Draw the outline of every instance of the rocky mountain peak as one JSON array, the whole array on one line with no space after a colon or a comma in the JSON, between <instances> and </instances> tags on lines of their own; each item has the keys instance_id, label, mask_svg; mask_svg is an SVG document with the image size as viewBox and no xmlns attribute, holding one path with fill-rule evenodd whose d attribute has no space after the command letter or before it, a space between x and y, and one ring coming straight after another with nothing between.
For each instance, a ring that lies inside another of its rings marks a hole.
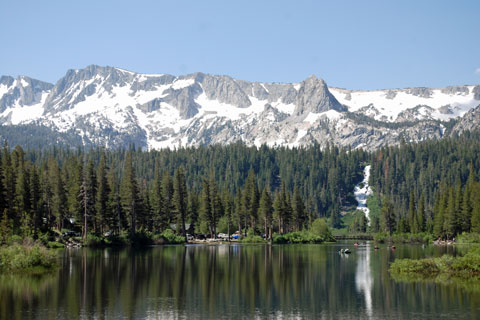
<instances>
[{"instance_id":1,"label":"rocky mountain peak","mask_svg":"<svg viewBox=\"0 0 480 320\"><path fill-rule=\"evenodd\" d=\"M346 111L346 110L329 91L327 86L324 80L313 75L304 80L300 85L297 96L296 101L295 115L299 116L303 114L324 112L330 110L335 110L341 112Z\"/></svg>"},{"instance_id":2,"label":"rocky mountain peak","mask_svg":"<svg viewBox=\"0 0 480 320\"><path fill-rule=\"evenodd\" d=\"M13 105L17 105L21 107L25 106L29 106L40 103L42 98L42 94L52 88L52 84L44 82L25 76L19 76L15 79L9 76L2 76L0 79L0 85L4 86L5 91L1 97L0 95L0 112L3 112L7 108Z\"/></svg>"}]
</instances>

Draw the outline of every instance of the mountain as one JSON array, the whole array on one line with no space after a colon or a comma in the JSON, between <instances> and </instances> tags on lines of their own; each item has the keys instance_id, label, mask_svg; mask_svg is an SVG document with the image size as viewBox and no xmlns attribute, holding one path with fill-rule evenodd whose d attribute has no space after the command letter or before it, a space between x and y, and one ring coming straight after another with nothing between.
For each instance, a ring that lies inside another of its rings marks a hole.
<instances>
[{"instance_id":1,"label":"mountain","mask_svg":"<svg viewBox=\"0 0 480 320\"><path fill-rule=\"evenodd\" d=\"M226 144L241 140L250 145L260 145L264 143L271 145L302 146L316 142L323 146L330 142L342 146L362 147L372 149L405 141L416 141L433 138L440 138L451 132L459 132L463 128L477 128L480 118L470 115L480 103L480 86L457 86L440 89L420 88L363 91L329 88L323 80L312 76L299 83L288 84L251 82L220 76L198 73L180 76L164 74L141 74L117 68L91 65L84 69L70 70L54 85L22 76L16 79L6 76L0 77L0 136L12 142L12 136L20 126L23 134L36 127L37 132L48 130L53 137L48 141L61 141L66 144L103 145L112 148L133 143L144 148L158 148L215 144ZM447 122L453 118L456 123Z\"/></svg>"}]
</instances>

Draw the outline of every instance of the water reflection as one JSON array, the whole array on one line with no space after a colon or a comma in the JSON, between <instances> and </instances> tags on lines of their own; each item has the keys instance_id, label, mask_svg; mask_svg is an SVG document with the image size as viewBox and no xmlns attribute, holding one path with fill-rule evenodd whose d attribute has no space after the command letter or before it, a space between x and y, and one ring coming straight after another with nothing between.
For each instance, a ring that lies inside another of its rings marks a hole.
<instances>
[{"instance_id":1,"label":"water reflection","mask_svg":"<svg viewBox=\"0 0 480 320\"><path fill-rule=\"evenodd\" d=\"M358 247L356 251L357 255L357 265L355 277L356 290L364 296L366 312L370 319L372 315L372 298L373 280L372 273L370 265L370 261L371 247L369 242L364 245Z\"/></svg>"},{"instance_id":2,"label":"water reflection","mask_svg":"<svg viewBox=\"0 0 480 320\"><path fill-rule=\"evenodd\" d=\"M441 316L456 318L466 315L471 318L478 316L476 307L480 301L479 295L458 290L451 286L440 286L433 284L403 284L392 281L387 271L388 264L396 257L420 257L425 254L438 255L433 249L424 250L420 247L400 247L395 252L382 248L375 253L369 244L364 247L354 247L350 244L327 245L244 246L240 245L214 246L167 246L143 249L65 250L61 267L57 272L41 279L13 276L0 278L0 319L171 319L294 318L328 319L332 318L353 319L419 319ZM353 252L349 257L338 253L339 249L348 246Z\"/></svg>"}]
</instances>

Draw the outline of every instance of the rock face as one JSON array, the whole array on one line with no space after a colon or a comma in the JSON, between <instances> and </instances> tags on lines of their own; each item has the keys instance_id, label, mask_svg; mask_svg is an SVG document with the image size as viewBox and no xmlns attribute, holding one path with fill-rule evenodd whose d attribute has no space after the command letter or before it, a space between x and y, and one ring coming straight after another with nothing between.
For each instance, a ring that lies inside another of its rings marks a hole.
<instances>
[{"instance_id":1,"label":"rock face","mask_svg":"<svg viewBox=\"0 0 480 320\"><path fill-rule=\"evenodd\" d=\"M330 88L322 79L312 76L299 83L259 83L200 73L178 76L163 74L140 74L116 68L92 65L80 70L70 70L54 85L22 76L16 79L6 76L0 77L0 124L7 126L24 125L21 129L40 125L61 135L64 143L92 145L102 145L115 148L133 143L144 148L158 148L215 144L226 144L241 140L250 145L302 146L315 142L323 146L329 143L356 148L376 149L385 145L393 145L403 141L416 141L442 137L449 132L443 122L452 119L457 122L451 132L460 132L477 128L480 121L480 112L477 107L480 103L480 86L452 86L441 89L417 88L364 91Z\"/></svg>"},{"instance_id":2,"label":"rock face","mask_svg":"<svg viewBox=\"0 0 480 320\"><path fill-rule=\"evenodd\" d=\"M42 99L42 94L52 89L53 85L48 83L37 80L24 76L20 76L16 79L8 76L2 76L0 79L0 88L5 88L2 96L2 90L0 89L0 112L4 112L8 108L13 105L22 106L31 106L40 103Z\"/></svg>"},{"instance_id":3,"label":"rock face","mask_svg":"<svg viewBox=\"0 0 480 320\"><path fill-rule=\"evenodd\" d=\"M475 108L471 110L462 117L455 125L452 130L453 134L457 133L461 133L465 131L471 131L480 129L480 102L479 105Z\"/></svg>"},{"instance_id":4,"label":"rock face","mask_svg":"<svg viewBox=\"0 0 480 320\"><path fill-rule=\"evenodd\" d=\"M312 112L315 113L321 113L329 110L346 111L347 109L340 104L331 94L328 90L326 83L322 79L318 79L314 76L311 76L302 82L297 94L296 103L295 114L299 115Z\"/></svg>"}]
</instances>

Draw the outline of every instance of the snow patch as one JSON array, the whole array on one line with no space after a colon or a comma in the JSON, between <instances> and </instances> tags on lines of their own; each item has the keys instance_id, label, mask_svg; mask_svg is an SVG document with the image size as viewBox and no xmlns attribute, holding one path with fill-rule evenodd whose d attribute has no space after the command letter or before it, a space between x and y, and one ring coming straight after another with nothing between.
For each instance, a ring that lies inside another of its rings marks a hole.
<instances>
[{"instance_id":1,"label":"snow patch","mask_svg":"<svg viewBox=\"0 0 480 320\"><path fill-rule=\"evenodd\" d=\"M395 121L400 113L406 110L414 108L421 105L426 105L436 110L432 114L433 119L446 120L464 115L468 111L478 105L478 101L474 99L473 86L468 86L469 94L465 95L447 94L441 92L441 89L431 89L432 95L428 98L417 96L407 93L407 89L393 90L396 94L393 99L387 99L387 94L389 90L365 91L349 91L333 88L328 89L340 103L347 106L350 112L354 112L359 110L372 104L380 113L374 117L377 121L385 117L391 122ZM437 110L444 105L450 105L454 113L446 115L441 113ZM350 93L350 100L345 99L346 92Z\"/></svg>"},{"instance_id":2,"label":"snow patch","mask_svg":"<svg viewBox=\"0 0 480 320\"><path fill-rule=\"evenodd\" d=\"M22 87L28 87L29 85L29 84L22 76L20 79L20 84L21 82Z\"/></svg>"},{"instance_id":3,"label":"snow patch","mask_svg":"<svg viewBox=\"0 0 480 320\"><path fill-rule=\"evenodd\" d=\"M194 84L195 80L193 79L180 79L182 80L177 80L172 84L171 88L175 90L181 89L189 86L193 84Z\"/></svg>"},{"instance_id":4,"label":"snow patch","mask_svg":"<svg viewBox=\"0 0 480 320\"><path fill-rule=\"evenodd\" d=\"M262 113L264 109L265 101L263 101L253 97L249 97L252 104L246 108L241 108L228 104L220 102L216 100L209 100L205 93L201 93L195 100L201 107L200 113L196 115L196 119L197 118L210 115L216 117L224 117L231 120L238 120L245 116L249 116L253 114L257 114Z\"/></svg>"},{"instance_id":5,"label":"snow patch","mask_svg":"<svg viewBox=\"0 0 480 320\"><path fill-rule=\"evenodd\" d=\"M5 94L9 91L9 87L7 85L3 84L1 84L0 87L0 99L2 98L4 94Z\"/></svg>"},{"instance_id":6,"label":"snow patch","mask_svg":"<svg viewBox=\"0 0 480 320\"><path fill-rule=\"evenodd\" d=\"M320 113L316 113L310 112L304 120L304 122L308 122L312 124L316 122L319 118L325 117L331 120L337 120L341 118L342 118L342 114L334 110L330 110Z\"/></svg>"}]
</instances>

